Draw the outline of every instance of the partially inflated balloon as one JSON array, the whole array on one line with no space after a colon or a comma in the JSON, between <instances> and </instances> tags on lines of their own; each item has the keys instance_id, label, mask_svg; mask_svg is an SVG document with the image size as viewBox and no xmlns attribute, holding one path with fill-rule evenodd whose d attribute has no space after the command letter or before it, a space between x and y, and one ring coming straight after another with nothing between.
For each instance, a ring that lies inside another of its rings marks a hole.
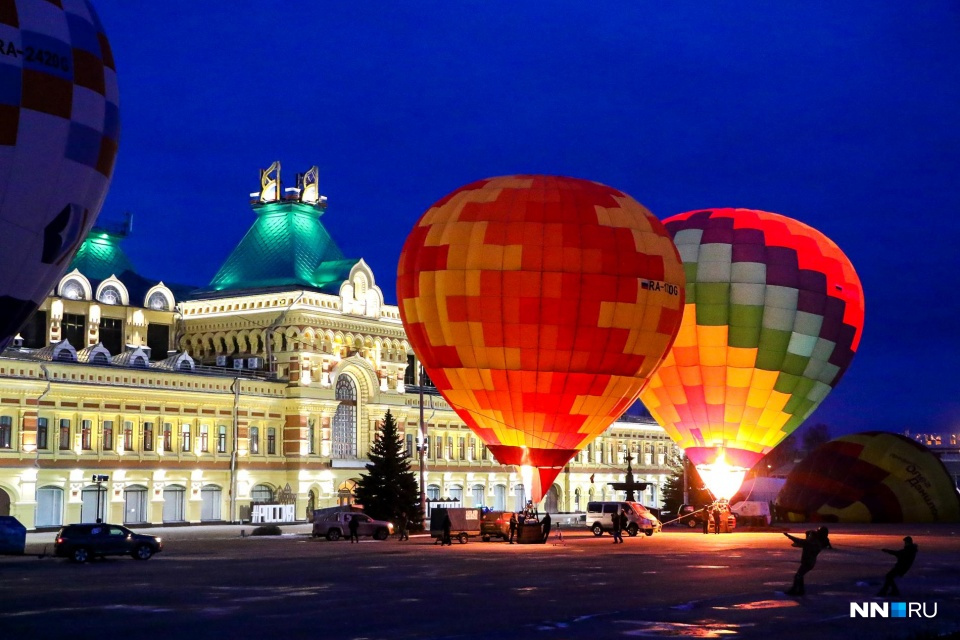
<instances>
[{"instance_id":1,"label":"partially inflated balloon","mask_svg":"<svg viewBox=\"0 0 960 640\"><path fill-rule=\"evenodd\" d=\"M845 373L860 342L864 318L864 300L861 284L849 260L829 238L807 225L778 214L742 209L716 209L679 214L664 221L682 257L687 280L687 298L681 329L671 351L640 397L651 413L697 466L706 485L720 497L731 497L742 481L743 473L795 429L818 406Z\"/></svg>"},{"instance_id":2,"label":"partially inflated balloon","mask_svg":"<svg viewBox=\"0 0 960 640\"><path fill-rule=\"evenodd\" d=\"M882 432L868 432L843 436L822 445L809 454L791 471L778 498L778 502L790 519L838 522L957 522L960 518L960 502L953 478L938 457L927 448L901 435Z\"/></svg>"},{"instance_id":3,"label":"partially inflated balloon","mask_svg":"<svg viewBox=\"0 0 960 640\"><path fill-rule=\"evenodd\" d=\"M105 33L92 6L85 0L7 0L0 3L0 351L52 289L100 211L113 170L119 134L118 94L113 58Z\"/></svg>"},{"instance_id":4,"label":"partially inflated balloon","mask_svg":"<svg viewBox=\"0 0 960 640\"><path fill-rule=\"evenodd\" d=\"M683 273L677 252L661 224L645 208L624 193L598 183L573 178L523 175L480 180L452 192L428 210L412 230L401 253L397 283L400 312L409 340L433 382L455 410L486 444L499 462L536 468L529 492L537 502L566 463L632 403L674 339L683 309Z\"/></svg>"}]
</instances>

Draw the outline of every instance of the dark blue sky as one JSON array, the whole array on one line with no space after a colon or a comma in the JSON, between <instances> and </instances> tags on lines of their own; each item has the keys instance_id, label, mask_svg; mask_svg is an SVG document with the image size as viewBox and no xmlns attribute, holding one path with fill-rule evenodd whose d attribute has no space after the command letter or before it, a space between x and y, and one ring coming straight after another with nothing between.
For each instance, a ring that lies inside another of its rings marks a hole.
<instances>
[{"instance_id":1,"label":"dark blue sky","mask_svg":"<svg viewBox=\"0 0 960 640\"><path fill-rule=\"evenodd\" d=\"M628 192L662 218L694 208L732 206L770 210L797 218L829 235L850 256L865 286L867 311L863 343L845 379L809 420L828 422L835 433L873 428L960 431L957 244L960 238L960 5L952 1L776 2L483 2L332 3L261 1L132 3L95 1L113 46L119 76L123 127L116 172L103 214L114 219L127 210L135 213L135 234L127 241L131 258L147 276L205 285L253 221L247 195L258 188L258 170L279 158L290 186L296 173L317 164L330 206L323 220L347 255L366 258L391 304L398 252L416 218L437 199L472 179L521 172L562 174L598 180Z\"/></svg>"}]
</instances>

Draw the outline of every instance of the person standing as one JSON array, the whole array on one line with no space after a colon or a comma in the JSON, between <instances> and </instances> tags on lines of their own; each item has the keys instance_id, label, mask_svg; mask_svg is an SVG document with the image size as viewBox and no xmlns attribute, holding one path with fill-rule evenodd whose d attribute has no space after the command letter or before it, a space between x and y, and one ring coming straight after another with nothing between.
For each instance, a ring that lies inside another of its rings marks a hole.
<instances>
[{"instance_id":1,"label":"person standing","mask_svg":"<svg viewBox=\"0 0 960 640\"><path fill-rule=\"evenodd\" d=\"M353 514L348 524L351 545L353 542L359 543L359 538L358 534L359 528L359 518L358 514Z\"/></svg>"},{"instance_id":2,"label":"person standing","mask_svg":"<svg viewBox=\"0 0 960 640\"><path fill-rule=\"evenodd\" d=\"M545 515L541 523L542 525L542 543L546 543L549 537L550 532L551 528L551 518L549 513L545 513Z\"/></svg>"},{"instance_id":3,"label":"person standing","mask_svg":"<svg viewBox=\"0 0 960 640\"><path fill-rule=\"evenodd\" d=\"M509 522L509 543L514 545L514 537L516 536L518 527L517 514L512 512Z\"/></svg>"},{"instance_id":4,"label":"person standing","mask_svg":"<svg viewBox=\"0 0 960 640\"><path fill-rule=\"evenodd\" d=\"M808 531L804 540L784 532L784 535L792 541L794 546L802 547L802 551L800 567L795 575L792 587L786 593L790 595L805 595L804 575L814 568L819 554L823 549L832 549L828 536L828 528L822 526L815 531Z\"/></svg>"},{"instance_id":5,"label":"person standing","mask_svg":"<svg viewBox=\"0 0 960 640\"><path fill-rule=\"evenodd\" d=\"M398 541L409 540L408 530L409 519L405 511L400 513L398 520Z\"/></svg>"},{"instance_id":6,"label":"person standing","mask_svg":"<svg viewBox=\"0 0 960 640\"><path fill-rule=\"evenodd\" d=\"M451 532L452 523L449 514L445 514L442 524L442 541L441 546L445 545L448 546L452 545Z\"/></svg>"},{"instance_id":7,"label":"person standing","mask_svg":"<svg viewBox=\"0 0 960 640\"><path fill-rule=\"evenodd\" d=\"M911 567L916 557L918 550L918 545L913 543L912 537L908 536L903 537L904 547L898 550L882 549L883 552L890 554L896 557L896 562L893 568L886 574L884 583L878 594L880 596L892 595L893 596L900 596L900 592L895 582L895 578L904 576Z\"/></svg>"},{"instance_id":8,"label":"person standing","mask_svg":"<svg viewBox=\"0 0 960 640\"><path fill-rule=\"evenodd\" d=\"M722 511L719 506L715 506L712 515L714 523L715 530L715 534L720 534L721 530L722 518Z\"/></svg>"},{"instance_id":9,"label":"person standing","mask_svg":"<svg viewBox=\"0 0 960 640\"><path fill-rule=\"evenodd\" d=\"M709 533L709 525L711 521L711 514L710 510L705 506L702 510L702 514L701 518L703 535Z\"/></svg>"},{"instance_id":10,"label":"person standing","mask_svg":"<svg viewBox=\"0 0 960 640\"><path fill-rule=\"evenodd\" d=\"M623 543L622 532L622 524L623 520L621 517L621 513L616 512L612 514L612 534L614 538L613 542L614 544Z\"/></svg>"}]
</instances>

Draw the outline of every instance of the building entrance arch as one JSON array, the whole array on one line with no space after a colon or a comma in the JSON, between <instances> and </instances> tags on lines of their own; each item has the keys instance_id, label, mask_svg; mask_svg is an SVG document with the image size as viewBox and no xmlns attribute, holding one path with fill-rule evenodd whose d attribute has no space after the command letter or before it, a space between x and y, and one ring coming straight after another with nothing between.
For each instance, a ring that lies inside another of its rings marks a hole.
<instances>
[{"instance_id":1,"label":"building entrance arch","mask_svg":"<svg viewBox=\"0 0 960 640\"><path fill-rule=\"evenodd\" d=\"M10 511L11 501L9 495L4 489L0 488L0 516L10 516Z\"/></svg>"}]
</instances>

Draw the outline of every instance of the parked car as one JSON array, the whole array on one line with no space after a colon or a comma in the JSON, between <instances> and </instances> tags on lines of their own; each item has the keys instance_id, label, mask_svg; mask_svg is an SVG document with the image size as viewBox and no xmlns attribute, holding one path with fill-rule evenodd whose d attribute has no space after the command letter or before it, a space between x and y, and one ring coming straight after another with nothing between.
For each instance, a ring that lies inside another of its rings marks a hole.
<instances>
[{"instance_id":1,"label":"parked car","mask_svg":"<svg viewBox=\"0 0 960 640\"><path fill-rule=\"evenodd\" d=\"M684 504L680 507L677 524L691 528L702 527L704 514L703 507L696 507L690 504Z\"/></svg>"},{"instance_id":2,"label":"parked car","mask_svg":"<svg viewBox=\"0 0 960 640\"><path fill-rule=\"evenodd\" d=\"M376 520L365 514L354 511L340 511L338 512L316 514L313 522L312 537L319 537L323 536L330 540L338 540L343 537L349 537L349 523L351 518L355 517L359 518L358 536L371 536L377 540L384 540L394 532L394 525L386 521Z\"/></svg>"},{"instance_id":3,"label":"parked car","mask_svg":"<svg viewBox=\"0 0 960 640\"><path fill-rule=\"evenodd\" d=\"M129 555L138 560L146 560L162 550L162 539L155 536L136 533L120 525L98 523L96 524L73 524L62 527L57 534L54 550L56 556L69 558L76 562L82 563L94 558L112 555Z\"/></svg>"},{"instance_id":4,"label":"parked car","mask_svg":"<svg viewBox=\"0 0 960 640\"><path fill-rule=\"evenodd\" d=\"M486 542L493 538L500 538L506 542L509 538L509 523L512 512L498 511L488 511L482 515L480 526L480 531L481 539Z\"/></svg>"},{"instance_id":5,"label":"parked car","mask_svg":"<svg viewBox=\"0 0 960 640\"><path fill-rule=\"evenodd\" d=\"M586 522L596 536L601 536L605 532L612 532L612 515L622 510L626 512L628 521L626 532L631 536L636 536L640 531L648 536L652 536L654 532L660 531L662 526L658 518L642 504L635 502L610 502L588 502L587 507Z\"/></svg>"}]
</instances>

